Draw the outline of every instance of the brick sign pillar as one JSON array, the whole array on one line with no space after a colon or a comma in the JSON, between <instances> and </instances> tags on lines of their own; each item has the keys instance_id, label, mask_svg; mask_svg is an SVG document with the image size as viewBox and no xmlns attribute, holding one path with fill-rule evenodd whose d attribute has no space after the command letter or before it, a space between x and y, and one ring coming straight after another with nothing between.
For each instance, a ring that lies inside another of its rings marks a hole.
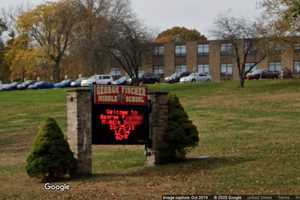
<instances>
[{"instance_id":1,"label":"brick sign pillar","mask_svg":"<svg viewBox=\"0 0 300 200\"><path fill-rule=\"evenodd\" d=\"M149 150L148 148L146 164L150 166L161 164L165 163L165 162L169 156L167 153L159 149L164 145L163 139L166 133L168 118L168 93L166 92L151 92L150 95L151 101L152 111L150 115L150 137L152 141L152 147L151 145Z\"/></svg>"},{"instance_id":2,"label":"brick sign pillar","mask_svg":"<svg viewBox=\"0 0 300 200\"><path fill-rule=\"evenodd\" d=\"M89 89L75 89L68 91L67 97L67 130L68 142L73 153L78 162L78 174L83 175L88 175L92 173L92 162L91 158L92 148L92 139L91 114L92 116L91 107L92 109L91 102L91 97Z\"/></svg>"}]
</instances>

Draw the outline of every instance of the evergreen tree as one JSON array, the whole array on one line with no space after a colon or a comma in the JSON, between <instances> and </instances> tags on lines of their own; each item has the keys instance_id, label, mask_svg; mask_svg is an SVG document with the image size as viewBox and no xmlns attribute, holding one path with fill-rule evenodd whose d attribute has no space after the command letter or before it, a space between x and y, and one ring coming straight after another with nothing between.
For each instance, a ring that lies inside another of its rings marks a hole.
<instances>
[{"instance_id":1,"label":"evergreen tree","mask_svg":"<svg viewBox=\"0 0 300 200\"><path fill-rule=\"evenodd\" d=\"M44 181L55 181L59 179L63 178L67 175L71 176L75 174L76 168L76 161L62 132L56 121L52 118L48 118L43 126L39 130L34 142L32 151L30 155L28 156L27 161L26 169L29 176L33 177L40 178Z\"/></svg>"},{"instance_id":2,"label":"evergreen tree","mask_svg":"<svg viewBox=\"0 0 300 200\"><path fill-rule=\"evenodd\" d=\"M169 95L168 106L169 113L168 116L168 125L166 137L164 139L164 144L168 144L160 147L166 152L170 160L166 161L175 161L183 159L188 151L192 148L198 145L199 139L198 131L196 127L189 118L183 107L180 102L177 96L173 95Z\"/></svg>"}]
</instances>

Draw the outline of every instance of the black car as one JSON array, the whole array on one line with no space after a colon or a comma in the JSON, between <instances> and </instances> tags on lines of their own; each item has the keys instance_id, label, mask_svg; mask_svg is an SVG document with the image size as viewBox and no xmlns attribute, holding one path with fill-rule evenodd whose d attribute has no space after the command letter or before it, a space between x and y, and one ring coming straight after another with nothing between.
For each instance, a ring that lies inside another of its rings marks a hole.
<instances>
[{"instance_id":1,"label":"black car","mask_svg":"<svg viewBox=\"0 0 300 200\"><path fill-rule=\"evenodd\" d=\"M261 77L263 79L279 79L280 77L280 72L276 71L269 71L265 70L267 71L263 71Z\"/></svg>"},{"instance_id":2,"label":"black car","mask_svg":"<svg viewBox=\"0 0 300 200\"><path fill-rule=\"evenodd\" d=\"M256 70L256 71L252 73L247 76L247 79L251 80L266 79L279 79L280 77L280 72L276 71L262 70L264 71L260 70Z\"/></svg>"},{"instance_id":3,"label":"black car","mask_svg":"<svg viewBox=\"0 0 300 200\"><path fill-rule=\"evenodd\" d=\"M180 73L176 73L175 75L171 76L169 80L166 82L171 83L175 83L179 82L182 77L185 77L190 75L190 72L182 72Z\"/></svg>"},{"instance_id":4,"label":"black car","mask_svg":"<svg viewBox=\"0 0 300 200\"><path fill-rule=\"evenodd\" d=\"M160 81L160 75L158 75L151 73L146 73L142 75L139 81L143 83L148 84L159 83Z\"/></svg>"}]
</instances>

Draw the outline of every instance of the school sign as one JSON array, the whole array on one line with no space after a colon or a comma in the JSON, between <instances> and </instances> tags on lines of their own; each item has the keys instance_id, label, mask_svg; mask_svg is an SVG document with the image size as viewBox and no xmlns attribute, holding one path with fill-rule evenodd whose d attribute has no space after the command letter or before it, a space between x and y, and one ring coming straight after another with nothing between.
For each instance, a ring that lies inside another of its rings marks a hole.
<instances>
[{"instance_id":1,"label":"school sign","mask_svg":"<svg viewBox=\"0 0 300 200\"><path fill-rule=\"evenodd\" d=\"M92 93L93 102L92 103L92 144L110 144L108 145L116 144L125 144L129 145L136 144L147 144L149 141L149 101L146 87L125 86L103 85L94 85Z\"/></svg>"},{"instance_id":2,"label":"school sign","mask_svg":"<svg viewBox=\"0 0 300 200\"><path fill-rule=\"evenodd\" d=\"M146 87L128 86L102 85L93 85L93 88L81 88L73 89L68 91L66 100L67 106L67 131L68 143L78 162L78 173L84 175L92 174L92 145L145 145L146 157L147 155L146 164L151 165L162 163L166 157L165 153L158 147L164 145L163 140L166 136L167 123L168 117L168 93L164 92L149 92Z\"/></svg>"}]
</instances>

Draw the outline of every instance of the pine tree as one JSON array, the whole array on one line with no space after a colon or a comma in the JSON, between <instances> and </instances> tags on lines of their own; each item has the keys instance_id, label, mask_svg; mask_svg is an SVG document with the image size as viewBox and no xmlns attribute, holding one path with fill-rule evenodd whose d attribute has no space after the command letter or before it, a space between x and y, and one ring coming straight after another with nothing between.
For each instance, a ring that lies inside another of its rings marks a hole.
<instances>
[{"instance_id":1,"label":"pine tree","mask_svg":"<svg viewBox=\"0 0 300 200\"><path fill-rule=\"evenodd\" d=\"M169 161L175 161L183 159L188 151L192 148L198 145L199 139L198 131L196 127L189 118L178 98L176 95L169 95L168 106L169 113L168 114L168 120L167 133L163 143L168 144L161 147L169 155Z\"/></svg>"},{"instance_id":2,"label":"pine tree","mask_svg":"<svg viewBox=\"0 0 300 200\"><path fill-rule=\"evenodd\" d=\"M26 170L29 176L32 177L40 178L44 181L55 181L65 177L67 175L71 176L75 174L76 170L76 161L62 132L56 121L52 118L48 118L43 126L39 130L34 142L33 146L32 151L28 157L27 160Z\"/></svg>"}]
</instances>

